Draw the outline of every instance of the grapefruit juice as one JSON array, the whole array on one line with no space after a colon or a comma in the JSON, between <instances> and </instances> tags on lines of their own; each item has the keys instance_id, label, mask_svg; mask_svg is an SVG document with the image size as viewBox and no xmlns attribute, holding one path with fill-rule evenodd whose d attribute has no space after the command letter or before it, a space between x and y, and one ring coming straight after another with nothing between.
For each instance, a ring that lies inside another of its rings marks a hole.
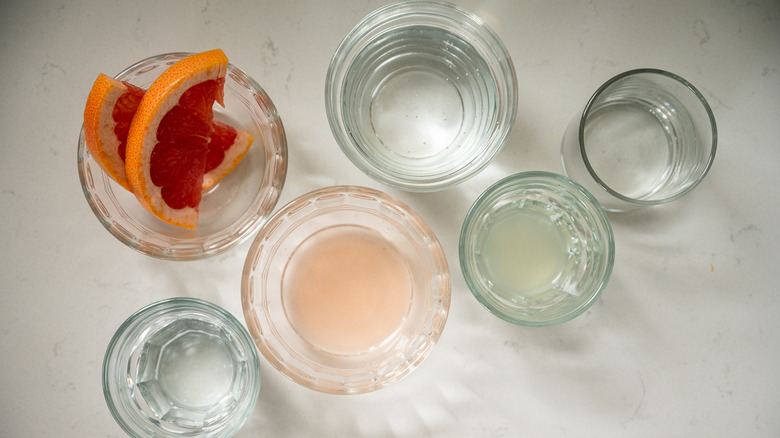
<instances>
[{"instance_id":1,"label":"grapefruit juice","mask_svg":"<svg viewBox=\"0 0 780 438\"><path fill-rule=\"evenodd\" d=\"M412 282L409 268L404 258L393 243L376 231L353 225L339 225L322 230L305 239L291 256L285 268L282 286L283 305L291 324L301 337L316 348L340 355L360 354L380 345L392 336L402 324L410 308L412 297Z\"/></svg>"}]
</instances>

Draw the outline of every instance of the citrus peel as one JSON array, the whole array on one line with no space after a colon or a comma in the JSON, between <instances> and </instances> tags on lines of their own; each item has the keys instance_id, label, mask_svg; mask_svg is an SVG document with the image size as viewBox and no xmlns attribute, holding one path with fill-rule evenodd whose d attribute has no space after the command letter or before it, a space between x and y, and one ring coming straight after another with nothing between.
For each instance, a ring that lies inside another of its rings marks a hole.
<instances>
[{"instance_id":1,"label":"citrus peel","mask_svg":"<svg viewBox=\"0 0 780 438\"><path fill-rule=\"evenodd\" d=\"M144 94L144 90L128 83L116 80L100 73L95 81L87 99L84 112L84 133L86 146L89 152L105 172L127 190L131 190L125 171L125 157L127 133L132 119Z\"/></svg>"},{"instance_id":2,"label":"citrus peel","mask_svg":"<svg viewBox=\"0 0 780 438\"><path fill-rule=\"evenodd\" d=\"M84 114L85 142L90 153L107 174L125 188L132 192L146 209L165 222L188 228L196 228L201 191L211 188L234 169L247 153L253 141L252 134L215 119L212 108L215 101L224 107L224 86L228 63L227 58L222 50L213 50L189 56L173 64L160 75L146 91L134 85L100 74L90 92Z\"/></svg>"}]
</instances>

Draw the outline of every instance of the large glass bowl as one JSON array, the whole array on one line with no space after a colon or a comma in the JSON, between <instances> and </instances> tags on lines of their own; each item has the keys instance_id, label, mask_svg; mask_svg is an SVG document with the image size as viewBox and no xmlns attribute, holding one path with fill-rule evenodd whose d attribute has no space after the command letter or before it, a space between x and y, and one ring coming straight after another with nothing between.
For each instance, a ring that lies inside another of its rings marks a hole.
<instances>
[{"instance_id":1,"label":"large glass bowl","mask_svg":"<svg viewBox=\"0 0 780 438\"><path fill-rule=\"evenodd\" d=\"M423 1L412 1L387 5L369 14L350 31L335 52L327 72L325 93L326 109L331 129L342 151L359 169L379 182L409 191L423 192L441 190L458 184L484 169L500 151L514 123L517 109L517 85L514 67L507 49L497 35L478 16L446 3Z\"/></svg>"},{"instance_id":2,"label":"large glass bowl","mask_svg":"<svg viewBox=\"0 0 780 438\"><path fill-rule=\"evenodd\" d=\"M445 254L434 233L419 216L403 203L379 191L356 186L338 186L318 190L302 196L282 208L264 225L254 240L245 263L242 281L242 305L248 328L261 352L271 364L292 380L314 390L336 394L358 394L376 390L400 379L416 368L431 351L441 334L447 318L450 300L450 279Z\"/></svg>"},{"instance_id":3,"label":"large glass bowl","mask_svg":"<svg viewBox=\"0 0 780 438\"><path fill-rule=\"evenodd\" d=\"M86 148L83 126L78 145L78 168L80 181L88 203L101 224L122 243L149 256L172 260L194 260L222 253L253 235L270 215L278 200L286 177L287 161L287 143L284 128L271 99L251 77L232 64L228 66L224 90L225 107L214 105L215 118L250 132L254 137L254 143L240 164L216 185L204 192L200 206L197 229L190 230L168 224L160 220L143 208L134 195L115 182L98 164ZM115 78L146 89L168 66L191 54L187 53L169 53L148 58L136 63L119 74Z\"/></svg>"}]
</instances>

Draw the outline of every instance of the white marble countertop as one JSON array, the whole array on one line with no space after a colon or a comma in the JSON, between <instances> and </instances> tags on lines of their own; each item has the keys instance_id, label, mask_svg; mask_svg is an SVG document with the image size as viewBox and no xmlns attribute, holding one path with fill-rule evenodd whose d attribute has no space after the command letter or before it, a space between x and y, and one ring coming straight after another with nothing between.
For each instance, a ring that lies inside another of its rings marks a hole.
<instances>
[{"instance_id":1,"label":"white marble countertop","mask_svg":"<svg viewBox=\"0 0 780 438\"><path fill-rule=\"evenodd\" d=\"M178 263L152 259L123 246L102 227L84 200L76 169L76 148L85 98L98 72L113 75L138 60L161 52L224 49L232 62L256 78L278 106L289 140L289 172L280 205L310 190L336 184L360 184L384 190L414 207L436 231L446 251L453 279L451 314L439 343L423 365L405 379L377 392L356 396L327 396L296 385L263 361L263 383L256 409L238 436L561 437L645 436L780 437L780 282L770 274L779 257L780 115L780 4L774 0L754 1L457 1L486 20L503 39L514 59L519 85L519 118L505 148L485 172L455 188L432 194L408 194L382 186L360 173L338 149L326 120L323 92L330 57L346 32L382 1L52 1L4 0L0 5L0 182L0 435L11 437L123 436L104 403L100 377L104 350L118 325L141 306L171 296L195 296L215 302L243 320L240 305L240 275L249 242L209 260ZM568 323L547 329L518 328L488 314L468 292L458 266L457 239L461 222L471 202L495 180L522 170L559 170L559 145L567 122L598 85L615 74L636 67L656 67L678 73L699 88L711 104L719 126L719 147L712 171L694 192L674 204L627 215L611 215L618 253L612 278L601 298L588 312Z\"/></svg>"}]
</instances>

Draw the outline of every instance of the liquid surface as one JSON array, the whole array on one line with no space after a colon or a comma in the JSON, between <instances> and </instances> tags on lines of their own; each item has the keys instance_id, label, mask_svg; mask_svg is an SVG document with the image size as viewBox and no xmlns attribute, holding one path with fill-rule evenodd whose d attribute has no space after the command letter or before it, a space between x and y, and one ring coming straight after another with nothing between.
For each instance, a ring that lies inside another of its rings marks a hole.
<instances>
[{"instance_id":1,"label":"liquid surface","mask_svg":"<svg viewBox=\"0 0 780 438\"><path fill-rule=\"evenodd\" d=\"M497 88L488 66L473 46L453 33L435 27L415 26L388 31L366 47L357 55L345 80L343 105L345 122L356 142L370 158L380 165L392 168L397 163L402 163L405 168L420 166L431 168L453 166L461 157L469 154L469 148L478 147L492 130L495 115L485 108L495 108Z\"/></svg>"},{"instance_id":2,"label":"liquid surface","mask_svg":"<svg viewBox=\"0 0 780 438\"><path fill-rule=\"evenodd\" d=\"M564 229L555 223L547 211L533 208L525 208L504 211L492 222L485 231L483 243L480 253L484 273L496 292L508 300L527 299L545 292L551 289L566 267L568 258L567 236Z\"/></svg>"},{"instance_id":3,"label":"liquid surface","mask_svg":"<svg viewBox=\"0 0 780 438\"><path fill-rule=\"evenodd\" d=\"M673 168L674 144L671 134L671 129L663 124L650 108L630 102L618 102L603 106L595 111L588 117L584 137L588 158L596 174L612 189L626 196L638 199L648 198L663 186Z\"/></svg>"},{"instance_id":4,"label":"liquid surface","mask_svg":"<svg viewBox=\"0 0 780 438\"><path fill-rule=\"evenodd\" d=\"M452 144L459 132L463 117L463 111L461 98L456 87L448 79L435 69L419 67L407 68L395 72L381 83L371 105L371 120L377 139L400 155L415 158L422 158L438 154Z\"/></svg>"},{"instance_id":5,"label":"liquid surface","mask_svg":"<svg viewBox=\"0 0 780 438\"><path fill-rule=\"evenodd\" d=\"M230 346L229 336L220 328L198 319L183 319L174 322L152 335L142 348L138 364L138 390L144 401L159 418L165 421L188 426L198 426L207 423L209 418L220 415L223 410L229 409L236 400L234 396L246 363L240 353Z\"/></svg>"},{"instance_id":6,"label":"liquid surface","mask_svg":"<svg viewBox=\"0 0 780 438\"><path fill-rule=\"evenodd\" d=\"M394 246L378 233L358 226L336 226L316 233L303 242L290 258L283 277L283 302L289 320L300 336L316 347L335 354L358 354L380 344L394 333L403 322L411 301L411 277L405 260Z\"/></svg>"}]
</instances>

